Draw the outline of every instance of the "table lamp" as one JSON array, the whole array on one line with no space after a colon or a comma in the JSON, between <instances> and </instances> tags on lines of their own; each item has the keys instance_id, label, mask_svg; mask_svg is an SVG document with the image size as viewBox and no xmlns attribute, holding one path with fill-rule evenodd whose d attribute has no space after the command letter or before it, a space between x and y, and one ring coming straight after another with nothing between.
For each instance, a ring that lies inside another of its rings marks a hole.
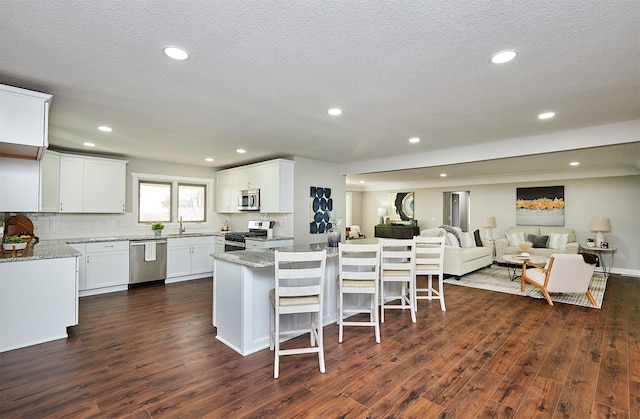
<instances>
[{"instance_id":1,"label":"table lamp","mask_svg":"<svg viewBox=\"0 0 640 419\"><path fill-rule=\"evenodd\" d=\"M608 218L599 217L592 220L590 229L592 232L596 232L596 247L601 247L601 243L605 241L604 232L611 232L611 224Z\"/></svg>"},{"instance_id":2,"label":"table lamp","mask_svg":"<svg viewBox=\"0 0 640 419\"><path fill-rule=\"evenodd\" d=\"M492 229L497 227L496 218L494 217L486 217L483 222L482 228L487 228L486 235L486 239L491 240L493 240L492 235Z\"/></svg>"}]
</instances>

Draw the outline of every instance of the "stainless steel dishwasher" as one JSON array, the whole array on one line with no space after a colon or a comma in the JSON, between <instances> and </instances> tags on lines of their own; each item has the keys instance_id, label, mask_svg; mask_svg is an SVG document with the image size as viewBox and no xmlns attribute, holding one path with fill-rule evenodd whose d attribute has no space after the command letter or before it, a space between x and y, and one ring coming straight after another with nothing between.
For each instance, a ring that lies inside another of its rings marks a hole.
<instances>
[{"instance_id":1,"label":"stainless steel dishwasher","mask_svg":"<svg viewBox=\"0 0 640 419\"><path fill-rule=\"evenodd\" d=\"M139 241L130 241L130 247L129 251L130 263L129 267L130 271L130 277L129 284L135 284L156 281L166 280L167 240L141 240Z\"/></svg>"}]
</instances>

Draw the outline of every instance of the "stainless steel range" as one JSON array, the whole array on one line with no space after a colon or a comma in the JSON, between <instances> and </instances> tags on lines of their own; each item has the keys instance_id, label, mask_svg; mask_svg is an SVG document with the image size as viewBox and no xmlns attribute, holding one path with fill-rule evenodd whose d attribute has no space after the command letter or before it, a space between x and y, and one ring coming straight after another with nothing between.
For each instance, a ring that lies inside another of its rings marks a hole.
<instances>
[{"instance_id":1,"label":"stainless steel range","mask_svg":"<svg viewBox=\"0 0 640 419\"><path fill-rule=\"evenodd\" d=\"M268 231L273 222L270 221L248 221L248 231L242 232L230 232L225 235L225 252L240 250L245 250L246 246L245 241L246 237L267 237Z\"/></svg>"}]
</instances>

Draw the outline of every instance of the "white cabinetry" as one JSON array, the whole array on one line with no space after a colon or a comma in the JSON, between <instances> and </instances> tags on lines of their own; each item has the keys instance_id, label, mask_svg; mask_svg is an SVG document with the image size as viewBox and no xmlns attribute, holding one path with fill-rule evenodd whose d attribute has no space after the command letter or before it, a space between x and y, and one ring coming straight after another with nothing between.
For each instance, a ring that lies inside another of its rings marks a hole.
<instances>
[{"instance_id":1,"label":"white cabinetry","mask_svg":"<svg viewBox=\"0 0 640 419\"><path fill-rule=\"evenodd\" d=\"M119 289L126 289L129 282L129 241L115 241L113 242L106 242L86 243L85 264L85 289L89 290L101 288L119 286Z\"/></svg>"},{"instance_id":2,"label":"white cabinetry","mask_svg":"<svg viewBox=\"0 0 640 419\"><path fill-rule=\"evenodd\" d=\"M236 173L232 171L221 171L216 174L216 211L220 213L224 213L239 212L237 208L237 195L239 188L234 181L234 176Z\"/></svg>"},{"instance_id":3,"label":"white cabinetry","mask_svg":"<svg viewBox=\"0 0 640 419\"><path fill-rule=\"evenodd\" d=\"M0 263L0 333L0 352L11 350L44 342L67 337L67 327L77 324L78 295L77 286L77 262L76 257L42 259Z\"/></svg>"},{"instance_id":4,"label":"white cabinetry","mask_svg":"<svg viewBox=\"0 0 640 419\"><path fill-rule=\"evenodd\" d=\"M216 195L217 199L216 210L220 213L228 213L237 212L237 194L240 189L260 189L260 213L293 213L293 190L294 162L289 160L277 159L269 161L216 172Z\"/></svg>"},{"instance_id":5,"label":"white cabinetry","mask_svg":"<svg viewBox=\"0 0 640 419\"><path fill-rule=\"evenodd\" d=\"M215 253L223 253L225 250L225 238L224 234L219 236L215 236Z\"/></svg>"},{"instance_id":6,"label":"white cabinetry","mask_svg":"<svg viewBox=\"0 0 640 419\"><path fill-rule=\"evenodd\" d=\"M213 275L213 258L210 256L215 252L214 236L205 236L203 237L194 237L172 238L167 239L167 282L177 282L183 280L195 279Z\"/></svg>"},{"instance_id":7,"label":"white cabinetry","mask_svg":"<svg viewBox=\"0 0 640 419\"><path fill-rule=\"evenodd\" d=\"M48 121L49 107L52 96L46 94L4 85L0 85L0 156L33 159L40 159L44 150L48 145Z\"/></svg>"},{"instance_id":8,"label":"white cabinetry","mask_svg":"<svg viewBox=\"0 0 640 419\"><path fill-rule=\"evenodd\" d=\"M261 166L262 178L262 182L260 200L260 212L267 213L293 213L293 208L294 166L295 162L280 159L278 160L265 163Z\"/></svg>"},{"instance_id":9,"label":"white cabinetry","mask_svg":"<svg viewBox=\"0 0 640 419\"><path fill-rule=\"evenodd\" d=\"M78 290L83 292L86 288L86 243L75 243L68 245L82 254L78 258Z\"/></svg>"},{"instance_id":10,"label":"white cabinetry","mask_svg":"<svg viewBox=\"0 0 640 419\"><path fill-rule=\"evenodd\" d=\"M72 213L123 213L125 209L126 171L126 161L82 156L68 155L51 152L47 152L42 163L42 180L43 185L41 211L48 211Z\"/></svg>"},{"instance_id":11,"label":"white cabinetry","mask_svg":"<svg viewBox=\"0 0 640 419\"><path fill-rule=\"evenodd\" d=\"M0 212L35 212L39 211L40 171L40 162L35 160L31 160L7 158L0 158Z\"/></svg>"},{"instance_id":12,"label":"white cabinetry","mask_svg":"<svg viewBox=\"0 0 640 419\"><path fill-rule=\"evenodd\" d=\"M46 152L41 161L41 192L40 211L45 212L59 212L60 192L60 156L58 153Z\"/></svg>"}]
</instances>

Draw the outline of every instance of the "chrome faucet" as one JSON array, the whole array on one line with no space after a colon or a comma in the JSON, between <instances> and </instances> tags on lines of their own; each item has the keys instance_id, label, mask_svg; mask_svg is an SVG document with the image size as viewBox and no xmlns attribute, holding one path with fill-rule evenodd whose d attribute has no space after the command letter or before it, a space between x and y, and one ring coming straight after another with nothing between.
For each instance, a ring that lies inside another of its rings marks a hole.
<instances>
[{"instance_id":1,"label":"chrome faucet","mask_svg":"<svg viewBox=\"0 0 640 419\"><path fill-rule=\"evenodd\" d=\"M179 233L181 234L185 232L185 228L183 224L182 216L181 216L179 221L180 225L180 229Z\"/></svg>"}]
</instances>

